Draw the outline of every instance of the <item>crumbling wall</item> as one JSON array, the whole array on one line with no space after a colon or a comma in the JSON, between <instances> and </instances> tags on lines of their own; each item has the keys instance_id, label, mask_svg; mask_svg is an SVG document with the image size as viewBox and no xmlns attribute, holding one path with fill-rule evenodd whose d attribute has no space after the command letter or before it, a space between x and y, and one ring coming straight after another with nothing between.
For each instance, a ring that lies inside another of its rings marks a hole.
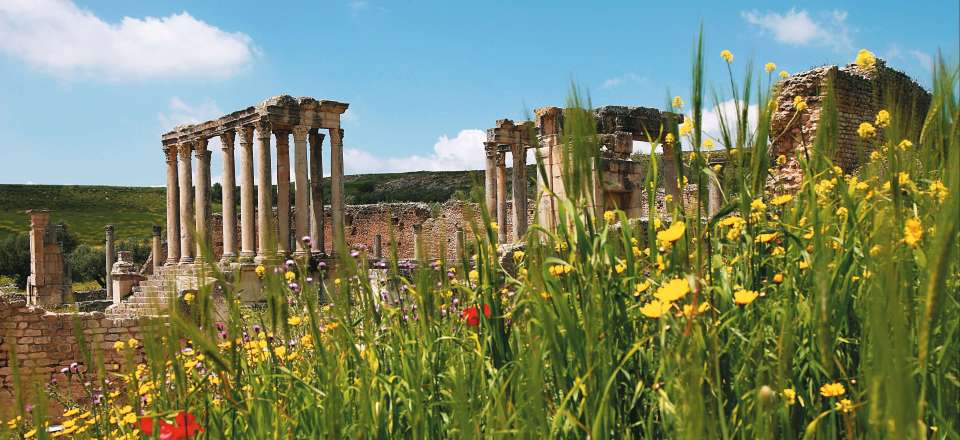
<instances>
[{"instance_id":1,"label":"crumbling wall","mask_svg":"<svg viewBox=\"0 0 960 440\"><path fill-rule=\"evenodd\" d=\"M843 67L825 66L792 75L779 83L775 110L771 120L771 152L773 156L785 155L787 163L773 166L767 188L776 191L794 191L799 188L803 175L798 159L805 149L811 146L821 119L823 104L832 83L835 93L838 121L838 138L833 150L833 162L848 173L864 163L874 145L857 136L857 130L861 122L873 122L878 111L887 107L891 101L900 104L897 108L888 110L908 122L908 137L915 137L930 104L930 94L906 74L887 67L883 60L877 60L874 69L865 70L854 64ZM797 95L805 99L808 108L798 113L793 101Z\"/></svg>"}]
</instances>

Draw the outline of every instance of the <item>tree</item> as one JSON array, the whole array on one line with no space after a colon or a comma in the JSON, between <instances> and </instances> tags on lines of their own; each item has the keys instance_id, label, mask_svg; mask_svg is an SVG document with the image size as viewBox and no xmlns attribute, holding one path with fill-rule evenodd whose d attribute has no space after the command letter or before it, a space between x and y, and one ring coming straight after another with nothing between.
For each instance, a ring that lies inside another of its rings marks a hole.
<instances>
[{"instance_id":1,"label":"tree","mask_svg":"<svg viewBox=\"0 0 960 440\"><path fill-rule=\"evenodd\" d=\"M30 254L29 235L24 233L17 234L8 236L0 242L0 275L4 275L13 278L18 288L22 289L26 288L27 279L30 274Z\"/></svg>"},{"instance_id":2,"label":"tree","mask_svg":"<svg viewBox=\"0 0 960 440\"><path fill-rule=\"evenodd\" d=\"M103 249L81 244L68 256L68 261L71 268L73 281L81 282L93 280L97 282L102 286L106 285L105 253Z\"/></svg>"}]
</instances>

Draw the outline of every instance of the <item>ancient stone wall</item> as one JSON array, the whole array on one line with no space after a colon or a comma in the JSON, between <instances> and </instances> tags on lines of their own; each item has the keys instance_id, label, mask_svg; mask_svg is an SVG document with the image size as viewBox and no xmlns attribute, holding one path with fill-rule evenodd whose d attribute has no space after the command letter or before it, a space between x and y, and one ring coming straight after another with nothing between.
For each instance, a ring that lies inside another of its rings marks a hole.
<instances>
[{"instance_id":1,"label":"ancient stone wall","mask_svg":"<svg viewBox=\"0 0 960 440\"><path fill-rule=\"evenodd\" d=\"M825 66L792 75L780 83L774 112L771 122L772 156L785 155L788 162L772 170L768 185L770 189L792 191L798 189L802 178L798 157L806 147L812 145L821 117L823 103L829 90L828 84L833 84L837 106L839 135L833 156L834 163L849 173L865 162L873 145L857 136L857 129L862 122L873 122L878 111L888 107L891 101L899 103L898 107L890 110L901 118L909 121L907 137L914 137L922 124L922 120L930 104L930 94L906 74L887 67L883 60L878 60L873 69L865 70L854 64L842 67L834 66ZM794 101L798 95L807 102L807 108L797 113Z\"/></svg>"},{"instance_id":2,"label":"ancient stone wall","mask_svg":"<svg viewBox=\"0 0 960 440\"><path fill-rule=\"evenodd\" d=\"M140 339L141 323L135 320L114 320L106 318L102 312L80 313L52 313L39 307L27 306L24 300L0 296L0 416L8 417L15 407L12 350L16 351L20 379L26 390L33 390L32 384L43 386L56 379L58 390L66 393L68 398L83 398L82 386L75 378L71 381L60 371L75 362L85 364L83 350L78 335L101 357L106 372L117 372L124 357L113 348L114 342L135 338ZM96 368L90 366L91 373Z\"/></svg>"}]
</instances>

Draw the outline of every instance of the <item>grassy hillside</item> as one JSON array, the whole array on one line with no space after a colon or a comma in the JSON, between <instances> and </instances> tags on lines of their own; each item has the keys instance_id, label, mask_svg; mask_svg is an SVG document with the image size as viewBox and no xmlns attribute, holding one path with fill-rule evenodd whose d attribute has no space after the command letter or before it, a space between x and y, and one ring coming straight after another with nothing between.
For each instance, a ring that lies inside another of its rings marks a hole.
<instances>
[{"instance_id":1,"label":"grassy hillside","mask_svg":"<svg viewBox=\"0 0 960 440\"><path fill-rule=\"evenodd\" d=\"M152 226L165 224L165 187L123 187L64 185L0 185L0 238L14 232L28 232L30 219L25 210L42 208L52 210L51 223L63 222L84 244L101 245L103 240L103 226L109 223L114 225L118 239L144 239L150 236ZM347 204L409 201L441 202L454 198L468 198L472 189L482 185L483 171L450 172L417 172L347 176L344 184ZM214 212L220 212L220 187L216 184L213 192ZM329 204L329 179L324 180L324 190Z\"/></svg>"}]
</instances>

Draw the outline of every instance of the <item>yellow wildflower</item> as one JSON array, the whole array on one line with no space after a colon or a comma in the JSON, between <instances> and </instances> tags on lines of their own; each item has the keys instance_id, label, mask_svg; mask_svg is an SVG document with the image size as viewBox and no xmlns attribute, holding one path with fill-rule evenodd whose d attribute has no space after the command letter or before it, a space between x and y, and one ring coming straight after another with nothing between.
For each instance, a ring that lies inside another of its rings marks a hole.
<instances>
[{"instance_id":1,"label":"yellow wildflower","mask_svg":"<svg viewBox=\"0 0 960 440\"><path fill-rule=\"evenodd\" d=\"M756 291L748 290L744 289L740 289L734 293L734 302L739 305L747 305L753 302L759 295Z\"/></svg>"},{"instance_id":2,"label":"yellow wildflower","mask_svg":"<svg viewBox=\"0 0 960 440\"><path fill-rule=\"evenodd\" d=\"M524 251L520 250L518 250L513 252L513 259L517 261L522 260L525 255Z\"/></svg>"},{"instance_id":3,"label":"yellow wildflower","mask_svg":"<svg viewBox=\"0 0 960 440\"><path fill-rule=\"evenodd\" d=\"M670 303L680 299L688 293L690 289L689 283L684 279L676 278L662 285L653 295L662 302Z\"/></svg>"},{"instance_id":4,"label":"yellow wildflower","mask_svg":"<svg viewBox=\"0 0 960 440\"><path fill-rule=\"evenodd\" d=\"M782 154L776 158L776 164L780 166L782 166L786 164L787 160L786 156Z\"/></svg>"},{"instance_id":5,"label":"yellow wildflower","mask_svg":"<svg viewBox=\"0 0 960 440\"><path fill-rule=\"evenodd\" d=\"M189 304L193 301L195 297L193 293L189 292L188 292L183 295L183 301L188 304Z\"/></svg>"},{"instance_id":6,"label":"yellow wildflower","mask_svg":"<svg viewBox=\"0 0 960 440\"><path fill-rule=\"evenodd\" d=\"M876 132L875 127L871 123L867 122L862 122L857 129L857 133L859 137L864 138L869 138L875 136Z\"/></svg>"},{"instance_id":7,"label":"yellow wildflower","mask_svg":"<svg viewBox=\"0 0 960 440\"><path fill-rule=\"evenodd\" d=\"M138 418L136 414L131 412L124 415L122 421L126 424L134 424L137 422Z\"/></svg>"},{"instance_id":8,"label":"yellow wildflower","mask_svg":"<svg viewBox=\"0 0 960 440\"><path fill-rule=\"evenodd\" d=\"M881 109L877 114L875 118L875 125L880 128L884 128L888 127L890 123L891 117L890 113L886 110Z\"/></svg>"},{"instance_id":9,"label":"yellow wildflower","mask_svg":"<svg viewBox=\"0 0 960 440\"><path fill-rule=\"evenodd\" d=\"M651 318L658 318L670 310L671 304L670 302L662 302L655 299L640 308L640 312L644 315Z\"/></svg>"},{"instance_id":10,"label":"yellow wildflower","mask_svg":"<svg viewBox=\"0 0 960 440\"><path fill-rule=\"evenodd\" d=\"M909 148L913 146L913 144L910 140L904 139L898 144L898 148L904 151L908 150Z\"/></svg>"},{"instance_id":11,"label":"yellow wildflower","mask_svg":"<svg viewBox=\"0 0 960 440\"><path fill-rule=\"evenodd\" d=\"M286 352L286 347L282 345L280 345L274 348L274 352L277 357L282 359L285 356Z\"/></svg>"},{"instance_id":12,"label":"yellow wildflower","mask_svg":"<svg viewBox=\"0 0 960 440\"><path fill-rule=\"evenodd\" d=\"M626 269L626 264L622 262L618 262L615 266L615 270L617 274L619 274L623 273Z\"/></svg>"},{"instance_id":13,"label":"yellow wildflower","mask_svg":"<svg viewBox=\"0 0 960 440\"><path fill-rule=\"evenodd\" d=\"M693 124L691 118L685 118L683 122L679 127L679 132L680 136L685 136L689 134L693 129Z\"/></svg>"},{"instance_id":14,"label":"yellow wildflower","mask_svg":"<svg viewBox=\"0 0 960 440\"><path fill-rule=\"evenodd\" d=\"M644 292L649 289L651 285L650 281L646 280L636 285L634 291L634 296L638 297Z\"/></svg>"},{"instance_id":15,"label":"yellow wildflower","mask_svg":"<svg viewBox=\"0 0 960 440\"><path fill-rule=\"evenodd\" d=\"M63 413L63 417L68 418L72 417L78 414L79 414L80 410L79 408L73 408Z\"/></svg>"},{"instance_id":16,"label":"yellow wildflower","mask_svg":"<svg viewBox=\"0 0 960 440\"><path fill-rule=\"evenodd\" d=\"M779 234L778 232L774 232L772 233L765 233L759 234L755 240L756 242L763 243L767 243L771 241L776 238Z\"/></svg>"},{"instance_id":17,"label":"yellow wildflower","mask_svg":"<svg viewBox=\"0 0 960 440\"><path fill-rule=\"evenodd\" d=\"M770 202L770 204L776 206L780 206L788 203L793 200L793 196L789 194L784 194L774 197Z\"/></svg>"},{"instance_id":18,"label":"yellow wildflower","mask_svg":"<svg viewBox=\"0 0 960 440\"><path fill-rule=\"evenodd\" d=\"M265 267L261 265L259 265L255 268L255 272L257 276L261 278L265 275L266 271Z\"/></svg>"},{"instance_id":19,"label":"yellow wildflower","mask_svg":"<svg viewBox=\"0 0 960 440\"><path fill-rule=\"evenodd\" d=\"M299 316L293 315L295 316L290 316L287 321L288 325L293 326L297 326L301 324L302 320L303 319Z\"/></svg>"},{"instance_id":20,"label":"yellow wildflower","mask_svg":"<svg viewBox=\"0 0 960 440\"><path fill-rule=\"evenodd\" d=\"M609 223L613 223L616 219L616 213L613 211L608 210L603 213L603 217L605 221Z\"/></svg>"},{"instance_id":21,"label":"yellow wildflower","mask_svg":"<svg viewBox=\"0 0 960 440\"><path fill-rule=\"evenodd\" d=\"M675 142L675 138L673 134L674 133L667 133L664 139L664 143L670 145L671 145Z\"/></svg>"},{"instance_id":22,"label":"yellow wildflower","mask_svg":"<svg viewBox=\"0 0 960 440\"><path fill-rule=\"evenodd\" d=\"M853 411L853 404L851 400L847 399L842 399L835 404L835 409L844 413L849 413Z\"/></svg>"},{"instance_id":23,"label":"yellow wildflower","mask_svg":"<svg viewBox=\"0 0 960 440\"><path fill-rule=\"evenodd\" d=\"M722 59L723 59L728 63L732 63L733 59L733 55L730 51L725 49L726 50L721 51L720 55Z\"/></svg>"},{"instance_id":24,"label":"yellow wildflower","mask_svg":"<svg viewBox=\"0 0 960 440\"><path fill-rule=\"evenodd\" d=\"M126 344L122 341L116 341L113 345L114 349L118 351L118 352L123 350L126 346Z\"/></svg>"},{"instance_id":25,"label":"yellow wildflower","mask_svg":"<svg viewBox=\"0 0 960 440\"><path fill-rule=\"evenodd\" d=\"M789 78L789 73L787 71L783 70L782 69L779 73L779 77L783 79L786 79L788 76Z\"/></svg>"},{"instance_id":26,"label":"yellow wildflower","mask_svg":"<svg viewBox=\"0 0 960 440\"><path fill-rule=\"evenodd\" d=\"M470 282L474 283L478 282L479 278L479 273L476 269L472 270L468 273L468 278Z\"/></svg>"},{"instance_id":27,"label":"yellow wildflower","mask_svg":"<svg viewBox=\"0 0 960 440\"><path fill-rule=\"evenodd\" d=\"M694 309L692 304L685 304L682 311L683 315L687 317L692 317L694 314ZM696 313L699 314L705 313L709 308L709 303L703 302L699 304L696 310Z\"/></svg>"},{"instance_id":28,"label":"yellow wildflower","mask_svg":"<svg viewBox=\"0 0 960 440\"><path fill-rule=\"evenodd\" d=\"M827 397L835 397L840 396L845 394L845 387L841 384L837 382L825 384L820 387L819 391L822 396Z\"/></svg>"},{"instance_id":29,"label":"yellow wildflower","mask_svg":"<svg viewBox=\"0 0 960 440\"><path fill-rule=\"evenodd\" d=\"M678 109L683 107L684 105L682 98L679 96L675 96L672 100L672 105L673 107Z\"/></svg>"},{"instance_id":30,"label":"yellow wildflower","mask_svg":"<svg viewBox=\"0 0 960 440\"><path fill-rule=\"evenodd\" d=\"M703 147L708 150L713 148L714 146L714 144L713 140L708 138L703 141Z\"/></svg>"},{"instance_id":31,"label":"yellow wildflower","mask_svg":"<svg viewBox=\"0 0 960 440\"><path fill-rule=\"evenodd\" d=\"M919 218L911 218L906 221L904 228L904 242L913 249L914 249L923 236L923 228Z\"/></svg>"},{"instance_id":32,"label":"yellow wildflower","mask_svg":"<svg viewBox=\"0 0 960 440\"><path fill-rule=\"evenodd\" d=\"M766 205L765 204L760 197L752 201L750 206L752 211L761 212L762 212L766 209Z\"/></svg>"},{"instance_id":33,"label":"yellow wildflower","mask_svg":"<svg viewBox=\"0 0 960 440\"><path fill-rule=\"evenodd\" d=\"M790 388L787 388L783 390L783 395L787 404L791 405L795 404L796 400L796 393L794 389Z\"/></svg>"},{"instance_id":34,"label":"yellow wildflower","mask_svg":"<svg viewBox=\"0 0 960 440\"><path fill-rule=\"evenodd\" d=\"M771 62L769 62L765 64L764 67L765 72L769 73L774 71L776 68L776 64Z\"/></svg>"},{"instance_id":35,"label":"yellow wildflower","mask_svg":"<svg viewBox=\"0 0 960 440\"><path fill-rule=\"evenodd\" d=\"M673 201L673 196L669 194L665 195L664 199L666 203L672 203Z\"/></svg>"},{"instance_id":36,"label":"yellow wildflower","mask_svg":"<svg viewBox=\"0 0 960 440\"><path fill-rule=\"evenodd\" d=\"M128 347L132 349L132 348L136 348L139 344L136 338L130 338L127 342Z\"/></svg>"},{"instance_id":37,"label":"yellow wildflower","mask_svg":"<svg viewBox=\"0 0 960 440\"><path fill-rule=\"evenodd\" d=\"M670 227L665 230L657 232L657 240L662 246L666 246L680 239L683 235L685 231L685 223L682 221L675 221Z\"/></svg>"},{"instance_id":38,"label":"yellow wildflower","mask_svg":"<svg viewBox=\"0 0 960 440\"><path fill-rule=\"evenodd\" d=\"M859 49L855 62L859 67L863 69L870 70L874 68L876 63L876 58L874 54L870 51L866 49Z\"/></svg>"},{"instance_id":39,"label":"yellow wildflower","mask_svg":"<svg viewBox=\"0 0 960 440\"><path fill-rule=\"evenodd\" d=\"M783 282L784 278L783 274L781 273L777 273L773 275L772 281L776 284L780 284Z\"/></svg>"},{"instance_id":40,"label":"yellow wildflower","mask_svg":"<svg viewBox=\"0 0 960 440\"><path fill-rule=\"evenodd\" d=\"M941 204L945 202L949 192L947 188L940 180L932 181L929 187L929 192L930 196L938 200Z\"/></svg>"},{"instance_id":41,"label":"yellow wildflower","mask_svg":"<svg viewBox=\"0 0 960 440\"><path fill-rule=\"evenodd\" d=\"M839 207L836 211L836 215L842 219L846 218L848 214L848 209L845 207Z\"/></svg>"},{"instance_id":42,"label":"yellow wildflower","mask_svg":"<svg viewBox=\"0 0 960 440\"><path fill-rule=\"evenodd\" d=\"M296 278L296 274L294 272L290 271L286 271L284 275L285 280L289 283L289 282L293 282Z\"/></svg>"},{"instance_id":43,"label":"yellow wildflower","mask_svg":"<svg viewBox=\"0 0 960 440\"><path fill-rule=\"evenodd\" d=\"M797 111L802 111L806 109L808 105L804 97L798 95L794 97L794 101L793 102L794 106Z\"/></svg>"}]
</instances>

